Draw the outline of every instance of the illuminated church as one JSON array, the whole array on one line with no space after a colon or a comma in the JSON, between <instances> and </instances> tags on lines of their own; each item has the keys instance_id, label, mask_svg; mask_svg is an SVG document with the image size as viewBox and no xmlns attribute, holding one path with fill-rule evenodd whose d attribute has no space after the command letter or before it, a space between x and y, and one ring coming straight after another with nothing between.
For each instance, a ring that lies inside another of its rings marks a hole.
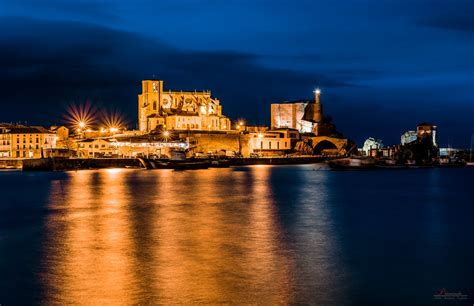
<instances>
[{"instance_id":1,"label":"illuminated church","mask_svg":"<svg viewBox=\"0 0 474 306\"><path fill-rule=\"evenodd\" d=\"M226 131L231 129L230 119L222 115L222 107L219 100L211 97L211 91L167 91L163 90L163 80L142 80L142 93L138 95L138 114L139 130L145 132L149 132L159 128L170 130L221 131Z\"/></svg>"}]
</instances>

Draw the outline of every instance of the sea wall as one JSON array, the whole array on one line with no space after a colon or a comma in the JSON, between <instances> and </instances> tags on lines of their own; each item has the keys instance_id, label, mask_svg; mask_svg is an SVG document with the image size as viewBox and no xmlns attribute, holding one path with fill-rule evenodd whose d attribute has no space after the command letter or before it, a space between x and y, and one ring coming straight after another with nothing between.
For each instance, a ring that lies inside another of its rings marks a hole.
<instances>
[{"instance_id":1,"label":"sea wall","mask_svg":"<svg viewBox=\"0 0 474 306\"><path fill-rule=\"evenodd\" d=\"M196 133L191 136L189 140L193 140L195 145L194 152L200 152L205 154L210 153L217 153L220 151L227 151L240 152L240 134L212 133Z\"/></svg>"},{"instance_id":2,"label":"sea wall","mask_svg":"<svg viewBox=\"0 0 474 306\"><path fill-rule=\"evenodd\" d=\"M102 158L78 159L66 159L68 158L61 159L53 158L55 159L48 158L43 159L27 159L23 160L23 171L40 171L63 170L88 169L107 168L121 168L129 166L132 167L139 167L140 165L137 159Z\"/></svg>"},{"instance_id":3,"label":"sea wall","mask_svg":"<svg viewBox=\"0 0 474 306\"><path fill-rule=\"evenodd\" d=\"M12 167L20 169L22 168L23 160L21 159L0 159L0 169L12 168Z\"/></svg>"}]
</instances>

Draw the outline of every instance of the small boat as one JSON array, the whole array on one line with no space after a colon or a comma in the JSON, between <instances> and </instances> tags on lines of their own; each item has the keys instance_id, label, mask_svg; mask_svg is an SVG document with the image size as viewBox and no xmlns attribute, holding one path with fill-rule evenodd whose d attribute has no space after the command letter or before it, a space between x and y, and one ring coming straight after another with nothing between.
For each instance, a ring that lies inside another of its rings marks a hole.
<instances>
[{"instance_id":1,"label":"small boat","mask_svg":"<svg viewBox=\"0 0 474 306\"><path fill-rule=\"evenodd\" d=\"M183 160L159 160L153 159L139 158L140 163L142 167L149 170L154 169L170 169L183 170L202 169L208 169L210 164L208 160L195 160L191 159Z\"/></svg>"},{"instance_id":2,"label":"small boat","mask_svg":"<svg viewBox=\"0 0 474 306\"><path fill-rule=\"evenodd\" d=\"M369 157L365 158L361 157L351 157L349 158L344 158L328 161L329 166L333 169L338 170L356 170L371 169L375 169L375 159Z\"/></svg>"},{"instance_id":3,"label":"small boat","mask_svg":"<svg viewBox=\"0 0 474 306\"><path fill-rule=\"evenodd\" d=\"M208 169L210 164L208 161L194 161L192 160L190 161L189 161L169 162L169 169L182 170L207 169Z\"/></svg>"},{"instance_id":4,"label":"small boat","mask_svg":"<svg viewBox=\"0 0 474 306\"><path fill-rule=\"evenodd\" d=\"M231 164L232 163L228 160L224 159L220 159L216 160L211 160L210 164L209 165L210 168L228 168Z\"/></svg>"},{"instance_id":5,"label":"small boat","mask_svg":"<svg viewBox=\"0 0 474 306\"><path fill-rule=\"evenodd\" d=\"M447 156L449 157L440 158L439 161L439 166L442 167L463 167L467 165L466 161L463 159L462 159L455 157L451 157Z\"/></svg>"}]
</instances>

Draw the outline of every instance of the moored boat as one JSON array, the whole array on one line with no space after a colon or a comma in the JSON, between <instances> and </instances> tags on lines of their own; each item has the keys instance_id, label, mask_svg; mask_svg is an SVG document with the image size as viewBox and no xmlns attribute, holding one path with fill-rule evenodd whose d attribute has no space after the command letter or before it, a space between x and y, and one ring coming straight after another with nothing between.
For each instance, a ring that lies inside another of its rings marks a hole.
<instances>
[{"instance_id":1,"label":"moored boat","mask_svg":"<svg viewBox=\"0 0 474 306\"><path fill-rule=\"evenodd\" d=\"M337 159L329 161L328 162L329 166L333 169L338 170L355 170L370 169L374 169L375 167L375 161L373 158L367 157L368 158L360 157L350 157L346 158Z\"/></svg>"},{"instance_id":2,"label":"moored boat","mask_svg":"<svg viewBox=\"0 0 474 306\"><path fill-rule=\"evenodd\" d=\"M451 157L447 156L449 157L441 158L439 160L439 166L442 167L463 167L467 165L466 161L463 159L462 159L455 157Z\"/></svg>"},{"instance_id":3,"label":"moored boat","mask_svg":"<svg viewBox=\"0 0 474 306\"><path fill-rule=\"evenodd\" d=\"M231 164L231 162L229 160L225 159L218 159L216 160L211 160L209 164L209 167L214 168L226 168L230 166Z\"/></svg>"}]
</instances>

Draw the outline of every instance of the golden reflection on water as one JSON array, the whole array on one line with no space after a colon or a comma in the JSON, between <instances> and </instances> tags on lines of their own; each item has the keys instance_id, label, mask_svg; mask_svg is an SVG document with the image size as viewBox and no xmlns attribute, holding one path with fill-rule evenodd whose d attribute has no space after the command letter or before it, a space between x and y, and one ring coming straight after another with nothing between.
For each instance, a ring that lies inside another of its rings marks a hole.
<instances>
[{"instance_id":1,"label":"golden reflection on water","mask_svg":"<svg viewBox=\"0 0 474 306\"><path fill-rule=\"evenodd\" d=\"M44 302L49 303L69 303L92 304L174 303L258 302L264 304L289 303L295 300L295 260L277 216L270 177L271 167L248 167L245 171L222 169L187 171L158 170L154 171L110 170L69 172L66 180L53 181L49 205L51 211L47 223L42 272L44 283Z\"/></svg>"},{"instance_id":2,"label":"golden reflection on water","mask_svg":"<svg viewBox=\"0 0 474 306\"><path fill-rule=\"evenodd\" d=\"M132 273L132 259L128 254L131 246L130 227L130 217L126 208L129 204L124 189L124 176L114 171L103 171L101 172L78 172L71 175L68 183L55 182L55 189L52 194L50 208L56 211L51 217L47 225L51 233L47 238L46 248L47 256L45 278L50 284L46 287L53 290L47 293L46 300L54 302L95 303L131 303L130 296L123 294L134 280Z\"/></svg>"}]
</instances>

